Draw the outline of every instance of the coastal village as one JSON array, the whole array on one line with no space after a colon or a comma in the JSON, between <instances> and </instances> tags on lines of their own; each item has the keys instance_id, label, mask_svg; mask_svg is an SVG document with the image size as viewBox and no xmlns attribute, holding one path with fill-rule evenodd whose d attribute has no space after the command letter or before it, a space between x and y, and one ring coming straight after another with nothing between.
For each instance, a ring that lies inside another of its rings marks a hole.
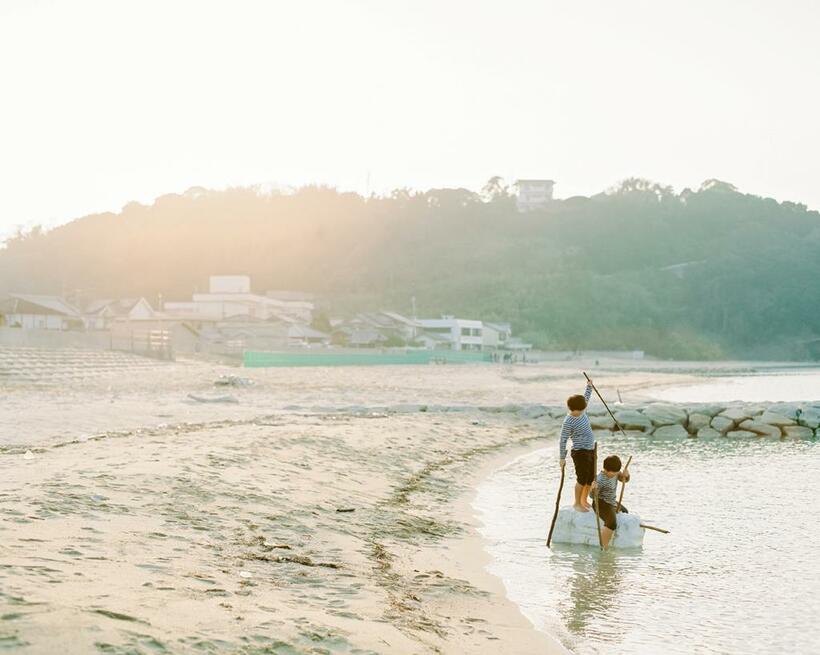
<instances>
[{"instance_id":1,"label":"coastal village","mask_svg":"<svg viewBox=\"0 0 820 655\"><path fill-rule=\"evenodd\" d=\"M533 345L514 336L510 322L448 314L427 318L415 316L415 298L412 298L412 316L386 309L336 317L317 312L315 294L292 290L253 290L250 275L210 275L207 292L194 291L190 300L164 300L161 295L153 302L145 297L115 298L93 298L79 290L60 294L42 294L19 290L0 295L0 347L72 348L123 351L164 359L174 359L175 353L213 355L240 358L247 352L326 351L419 351L462 354L456 361L524 361ZM524 179L515 181L517 211L525 213L545 208L553 199L553 179ZM408 359L406 363L445 360L446 356L426 360Z\"/></svg>"},{"instance_id":2,"label":"coastal village","mask_svg":"<svg viewBox=\"0 0 820 655\"><path fill-rule=\"evenodd\" d=\"M820 655L820 549L810 503L820 492L820 333L820 192L813 173L820 94L808 83L820 71L819 3L308 2L116 2L0 1L0 45L6 58L0 226L0 655Z\"/></svg>"},{"instance_id":3,"label":"coastal village","mask_svg":"<svg viewBox=\"0 0 820 655\"><path fill-rule=\"evenodd\" d=\"M246 351L375 350L381 352L398 349L483 354L480 358L495 361L513 361L525 358L532 345L514 336L509 323L446 315L430 318L411 316L388 310L363 312L347 317L328 317L316 311L314 295L302 292L285 290L253 291L249 275L216 275L209 277L208 292L194 292L190 300L149 301L145 298L92 299L75 296L10 293L0 300L0 346L51 347L73 346L124 351L170 359L176 353L198 353L240 357Z\"/></svg>"}]
</instances>

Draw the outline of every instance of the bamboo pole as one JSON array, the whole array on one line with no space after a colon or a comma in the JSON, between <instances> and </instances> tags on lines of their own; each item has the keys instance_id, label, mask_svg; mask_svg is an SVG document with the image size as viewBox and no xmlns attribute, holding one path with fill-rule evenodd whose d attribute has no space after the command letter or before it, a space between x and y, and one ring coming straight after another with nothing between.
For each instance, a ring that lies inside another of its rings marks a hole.
<instances>
[{"instance_id":1,"label":"bamboo pole","mask_svg":"<svg viewBox=\"0 0 820 655\"><path fill-rule=\"evenodd\" d=\"M587 381L603 404L609 414L624 437L627 437L623 429L608 406L595 386L591 381L588 375L584 371L583 374Z\"/></svg>"},{"instance_id":2,"label":"bamboo pole","mask_svg":"<svg viewBox=\"0 0 820 655\"><path fill-rule=\"evenodd\" d=\"M598 532L599 545L602 551L604 550L601 531L599 513L599 501L598 488L597 483L595 484L594 499L597 532ZM594 473L597 478L597 440L594 446ZM596 478L592 481L595 482Z\"/></svg>"},{"instance_id":3,"label":"bamboo pole","mask_svg":"<svg viewBox=\"0 0 820 655\"><path fill-rule=\"evenodd\" d=\"M549 548L551 543L551 539L556 522L559 510L561 496L564 483L566 465L564 464L561 468L561 472L560 483L556 501L554 514L551 523L546 543L547 547Z\"/></svg>"},{"instance_id":4,"label":"bamboo pole","mask_svg":"<svg viewBox=\"0 0 820 655\"><path fill-rule=\"evenodd\" d=\"M625 484L626 484L623 480L621 483L621 488L618 501L616 508L616 522L617 520L617 515L620 511L622 503L623 496L625 491ZM623 470L624 475L628 472L628 468L632 459L631 454Z\"/></svg>"}]
</instances>

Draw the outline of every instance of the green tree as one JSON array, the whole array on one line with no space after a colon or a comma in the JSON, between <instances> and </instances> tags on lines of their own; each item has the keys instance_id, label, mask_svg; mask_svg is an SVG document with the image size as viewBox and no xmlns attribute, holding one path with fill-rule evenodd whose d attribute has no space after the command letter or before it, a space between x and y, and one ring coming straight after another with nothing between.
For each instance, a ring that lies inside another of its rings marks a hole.
<instances>
[{"instance_id":1,"label":"green tree","mask_svg":"<svg viewBox=\"0 0 820 655\"><path fill-rule=\"evenodd\" d=\"M495 177L478 194L466 189L396 190L387 196L366 198L325 187L308 187L287 193L240 187L215 192L198 188L157 198L150 206L131 202L118 214L93 214L47 231L36 228L13 236L0 251L0 292L60 293L65 289L82 289L85 296L189 299L193 292L206 290L209 274L249 274L256 292L286 288L314 292L323 304L313 327L330 333L327 316L388 308L407 311L408 298L416 296L418 316L453 314L512 323L515 332L538 346L563 349L638 348L659 356L788 358L813 351L807 345L820 334L820 223L820 215L801 204L744 194L727 182L708 180L697 189L675 194L669 186L633 177L605 193L554 202L542 211L519 215L501 179Z\"/></svg>"},{"instance_id":2,"label":"green tree","mask_svg":"<svg viewBox=\"0 0 820 655\"><path fill-rule=\"evenodd\" d=\"M325 312L317 312L313 317L311 327L316 330L329 334L331 333L333 329L328 316Z\"/></svg>"}]
</instances>

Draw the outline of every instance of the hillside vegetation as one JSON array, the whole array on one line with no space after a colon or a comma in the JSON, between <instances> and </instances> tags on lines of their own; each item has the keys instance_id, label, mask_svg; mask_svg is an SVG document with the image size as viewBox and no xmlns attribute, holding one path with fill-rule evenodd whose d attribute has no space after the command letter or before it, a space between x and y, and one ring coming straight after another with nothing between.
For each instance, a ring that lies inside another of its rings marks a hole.
<instances>
[{"instance_id":1,"label":"hillside vegetation","mask_svg":"<svg viewBox=\"0 0 820 655\"><path fill-rule=\"evenodd\" d=\"M742 357L795 358L816 357L820 320L820 215L804 206L741 193L727 183L709 180L698 190L675 194L670 188L635 178L604 194L554 201L547 210L517 214L513 198L497 177L479 194L464 189L396 190L388 197L363 197L326 188L307 187L292 193L263 193L253 187L211 191L199 188L160 197L150 206L132 203L119 212L87 216L45 233L38 229L12 237L0 253L0 291L79 293L91 297L134 296L186 300L194 289L205 290L209 274L249 274L255 289L297 289L318 293L320 307L333 315L386 307L409 314L413 295L420 315L447 313L512 322L514 331L542 348L639 349L664 357L689 358Z\"/></svg>"}]
</instances>

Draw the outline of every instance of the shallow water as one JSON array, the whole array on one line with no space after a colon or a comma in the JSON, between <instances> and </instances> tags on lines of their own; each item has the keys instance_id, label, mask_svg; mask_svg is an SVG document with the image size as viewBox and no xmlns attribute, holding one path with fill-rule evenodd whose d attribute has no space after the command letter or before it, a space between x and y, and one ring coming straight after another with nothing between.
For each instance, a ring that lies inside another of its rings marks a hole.
<instances>
[{"instance_id":1,"label":"shallow water","mask_svg":"<svg viewBox=\"0 0 820 655\"><path fill-rule=\"evenodd\" d=\"M815 504L820 492L820 447L809 441L733 440L659 442L614 437L603 446L603 453L633 454L632 475L623 503L649 523L672 530L668 535L647 531L642 550L601 552L590 547L553 545L551 551L544 546L559 481L557 445L521 457L491 475L479 488L474 505L484 525L482 531L493 559L490 570L504 580L507 593L537 627L553 634L578 655L593 653L820 653L820 635L814 627L820 611L820 552ZM570 503L575 474L569 465L562 503Z\"/></svg>"},{"instance_id":2,"label":"shallow water","mask_svg":"<svg viewBox=\"0 0 820 655\"><path fill-rule=\"evenodd\" d=\"M787 402L812 401L820 400L820 372L816 371L785 372L774 375L754 375L738 377L716 377L707 379L700 383L682 386L675 386L648 392L652 397L661 400L676 402L725 402L742 400L748 402L774 402L783 401Z\"/></svg>"}]
</instances>

